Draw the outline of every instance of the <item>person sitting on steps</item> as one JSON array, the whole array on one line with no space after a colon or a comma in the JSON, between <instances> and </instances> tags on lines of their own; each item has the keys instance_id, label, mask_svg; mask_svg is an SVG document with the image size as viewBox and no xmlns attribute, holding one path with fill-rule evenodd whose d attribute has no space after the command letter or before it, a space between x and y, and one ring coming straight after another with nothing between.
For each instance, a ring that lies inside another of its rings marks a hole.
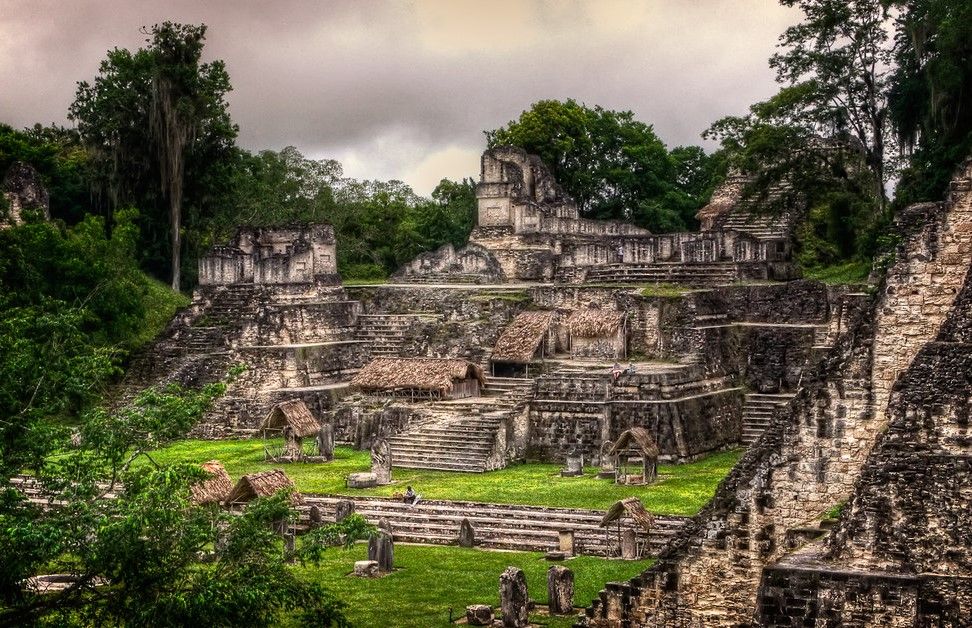
<instances>
[{"instance_id":1,"label":"person sitting on steps","mask_svg":"<svg viewBox=\"0 0 972 628\"><path fill-rule=\"evenodd\" d=\"M404 503L413 506L417 504L420 499L420 495L415 492L413 488L409 484L403 497Z\"/></svg>"},{"instance_id":2,"label":"person sitting on steps","mask_svg":"<svg viewBox=\"0 0 972 628\"><path fill-rule=\"evenodd\" d=\"M615 384L622 373L622 369L619 363L615 362L612 368L611 375L612 373L612 380Z\"/></svg>"}]
</instances>

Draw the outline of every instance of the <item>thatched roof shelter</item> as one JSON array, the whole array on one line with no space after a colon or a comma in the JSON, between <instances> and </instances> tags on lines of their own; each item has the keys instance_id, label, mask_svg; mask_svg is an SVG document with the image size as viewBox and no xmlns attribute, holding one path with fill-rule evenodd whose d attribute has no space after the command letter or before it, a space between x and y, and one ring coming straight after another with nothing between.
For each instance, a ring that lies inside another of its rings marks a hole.
<instances>
[{"instance_id":1,"label":"thatched roof shelter","mask_svg":"<svg viewBox=\"0 0 972 628\"><path fill-rule=\"evenodd\" d=\"M567 325L572 337L583 338L593 338L614 336L623 329L625 321L625 314L617 311L592 308L574 310L568 319Z\"/></svg>"},{"instance_id":2,"label":"thatched roof shelter","mask_svg":"<svg viewBox=\"0 0 972 628\"><path fill-rule=\"evenodd\" d=\"M444 394L451 393L457 381L472 379L478 380L480 386L486 385L482 369L472 363L462 359L418 358L386 358L373 359L352 378L351 388L364 391L387 391L401 389L429 391Z\"/></svg>"},{"instance_id":3,"label":"thatched roof shelter","mask_svg":"<svg viewBox=\"0 0 972 628\"><path fill-rule=\"evenodd\" d=\"M640 427L634 427L622 433L611 449L609 455L616 455L626 450L635 449L639 451L644 457L652 459L657 459L660 453L660 451L655 440L647 429Z\"/></svg>"},{"instance_id":4,"label":"thatched roof shelter","mask_svg":"<svg viewBox=\"0 0 972 628\"><path fill-rule=\"evenodd\" d=\"M625 516L629 517L645 530L650 531L654 524L654 518L646 509L638 497L629 497L614 503L608 510L602 519L600 526L605 527L611 523L620 519Z\"/></svg>"},{"instance_id":5,"label":"thatched roof shelter","mask_svg":"<svg viewBox=\"0 0 972 628\"><path fill-rule=\"evenodd\" d=\"M301 438L315 435L320 431L321 426L302 400L296 399L277 404L268 414L260 427L261 430L281 430L289 426L293 431L294 436Z\"/></svg>"},{"instance_id":6,"label":"thatched roof shelter","mask_svg":"<svg viewBox=\"0 0 972 628\"><path fill-rule=\"evenodd\" d=\"M524 364L531 362L541 345L554 317L554 311L527 311L519 314L507 325L496 342L491 357L492 361Z\"/></svg>"},{"instance_id":7,"label":"thatched roof shelter","mask_svg":"<svg viewBox=\"0 0 972 628\"><path fill-rule=\"evenodd\" d=\"M211 477L193 484L190 488L192 501L197 504L218 503L224 501L233 488L232 480L219 460L210 460L200 465L203 470L211 474Z\"/></svg>"},{"instance_id":8,"label":"thatched roof shelter","mask_svg":"<svg viewBox=\"0 0 972 628\"><path fill-rule=\"evenodd\" d=\"M248 502L259 497L270 496L281 490L295 487L294 483L284 471L279 469L274 469L266 471L244 475L236 484L228 494L225 501L230 504ZM293 501L299 501L299 495L294 493Z\"/></svg>"}]
</instances>

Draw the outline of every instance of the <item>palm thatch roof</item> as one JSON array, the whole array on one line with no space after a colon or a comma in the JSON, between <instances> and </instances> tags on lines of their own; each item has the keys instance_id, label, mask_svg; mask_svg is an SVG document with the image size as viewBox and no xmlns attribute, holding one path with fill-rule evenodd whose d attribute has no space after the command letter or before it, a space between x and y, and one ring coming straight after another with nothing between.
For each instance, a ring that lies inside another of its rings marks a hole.
<instances>
[{"instance_id":1,"label":"palm thatch roof","mask_svg":"<svg viewBox=\"0 0 972 628\"><path fill-rule=\"evenodd\" d=\"M385 358L374 359L358 372L351 382L351 387L360 390L383 390L408 389L436 391L440 393L448 393L453 390L455 382L467 379L477 379L481 385L486 385L482 369L472 363L462 359L426 358Z\"/></svg>"},{"instance_id":2,"label":"palm thatch roof","mask_svg":"<svg viewBox=\"0 0 972 628\"><path fill-rule=\"evenodd\" d=\"M625 319L625 314L617 311L592 308L574 310L568 320L567 324L572 337L588 338L607 337L615 335L622 329Z\"/></svg>"},{"instance_id":3,"label":"palm thatch roof","mask_svg":"<svg viewBox=\"0 0 972 628\"><path fill-rule=\"evenodd\" d=\"M212 475L208 478L200 481L190 487L192 501L197 504L216 503L223 502L233 488L232 480L219 460L210 460L200 465L203 470Z\"/></svg>"},{"instance_id":4,"label":"palm thatch roof","mask_svg":"<svg viewBox=\"0 0 972 628\"><path fill-rule=\"evenodd\" d=\"M638 497L629 497L614 503L607 511L600 524L601 527L605 527L612 522L620 519L625 516L632 518L636 523L649 532L654 524L654 517L646 510Z\"/></svg>"},{"instance_id":5,"label":"palm thatch roof","mask_svg":"<svg viewBox=\"0 0 972 628\"><path fill-rule=\"evenodd\" d=\"M528 363L532 360L541 344L549 328L554 315L553 311L527 311L519 314L507 325L496 342L490 360L501 362L520 363Z\"/></svg>"},{"instance_id":6,"label":"palm thatch roof","mask_svg":"<svg viewBox=\"0 0 972 628\"><path fill-rule=\"evenodd\" d=\"M228 494L225 501L230 504L250 501L256 498L270 496L281 490L295 487L293 483L283 470L276 469L246 475L244 474ZM295 491L292 501L299 501L299 496Z\"/></svg>"},{"instance_id":7,"label":"palm thatch roof","mask_svg":"<svg viewBox=\"0 0 972 628\"><path fill-rule=\"evenodd\" d=\"M261 430L279 430L289 426L297 437L301 438L316 435L319 431L321 426L302 400L296 399L277 404L267 415L260 427Z\"/></svg>"},{"instance_id":8,"label":"palm thatch roof","mask_svg":"<svg viewBox=\"0 0 972 628\"><path fill-rule=\"evenodd\" d=\"M660 451L655 440L647 429L640 427L634 427L622 433L611 449L609 455L615 455L623 451L634 448L647 458L656 459L659 455Z\"/></svg>"}]
</instances>

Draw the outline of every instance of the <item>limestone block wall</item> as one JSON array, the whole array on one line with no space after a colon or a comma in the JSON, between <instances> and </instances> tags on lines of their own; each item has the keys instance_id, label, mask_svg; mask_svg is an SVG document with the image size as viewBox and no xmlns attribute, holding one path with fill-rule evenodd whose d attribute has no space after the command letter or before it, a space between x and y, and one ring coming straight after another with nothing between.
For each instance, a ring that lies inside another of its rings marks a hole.
<instances>
[{"instance_id":1,"label":"limestone block wall","mask_svg":"<svg viewBox=\"0 0 972 628\"><path fill-rule=\"evenodd\" d=\"M329 225L311 225L304 227L259 228L240 228L230 245L216 247L198 260L200 286L215 285L255 284L272 285L315 283L339 284L336 263L336 248L333 227Z\"/></svg>"},{"instance_id":2,"label":"limestone block wall","mask_svg":"<svg viewBox=\"0 0 972 628\"><path fill-rule=\"evenodd\" d=\"M435 251L421 254L398 270L392 277L392 281L397 282L431 281L438 280L447 283L467 282L474 283L502 283L505 279L502 266L491 252L479 245L471 244L457 251L451 244L446 244Z\"/></svg>"},{"instance_id":3,"label":"limestone block wall","mask_svg":"<svg viewBox=\"0 0 972 628\"><path fill-rule=\"evenodd\" d=\"M689 626L747 624L755 619L757 594L762 568L783 556L786 532L818 519L824 511L850 496L865 461L887 424L886 413L892 383L911 363L922 346L936 336L963 285L972 255L972 199L969 192L972 169L968 165L954 184L947 203L914 207L900 215L896 229L903 237L897 256L870 308L791 403L788 412L782 412L721 485L714 499L663 553L657 565L632 582L608 589L588 611L590 626L652 625Z\"/></svg>"}]
</instances>

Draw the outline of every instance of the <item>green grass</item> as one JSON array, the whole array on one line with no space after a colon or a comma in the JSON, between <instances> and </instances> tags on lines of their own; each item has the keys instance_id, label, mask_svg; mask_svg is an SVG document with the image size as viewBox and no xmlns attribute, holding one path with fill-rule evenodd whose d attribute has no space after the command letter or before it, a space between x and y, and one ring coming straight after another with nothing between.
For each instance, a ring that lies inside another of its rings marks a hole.
<instances>
[{"instance_id":1,"label":"green grass","mask_svg":"<svg viewBox=\"0 0 972 628\"><path fill-rule=\"evenodd\" d=\"M493 292L485 292L477 294L468 298L468 300L480 302L497 301L506 301L516 303L523 303L532 300L526 291L518 290L519 291Z\"/></svg>"},{"instance_id":2,"label":"green grass","mask_svg":"<svg viewBox=\"0 0 972 628\"><path fill-rule=\"evenodd\" d=\"M525 571L530 599L546 605L546 572L552 564L537 553L488 551L453 547L399 545L395 546L395 571L383 577L369 580L350 576L354 561L366 559L366 547L359 545L348 551L340 549L329 550L320 566L301 568L301 576L319 582L348 605L346 613L354 625L360 628L430 628L447 626L451 607L454 619L463 615L467 604L483 603L499 607L498 590L499 576L507 566L517 566ZM648 568L652 561L621 561L582 556L562 563L573 570L575 578L575 606L588 606L606 582L627 580ZM550 617L537 614L530 617L535 624L555 628L568 628L574 622L574 617Z\"/></svg>"},{"instance_id":3,"label":"green grass","mask_svg":"<svg viewBox=\"0 0 972 628\"><path fill-rule=\"evenodd\" d=\"M388 283L388 278L364 278L360 279L348 278L342 278L342 285L349 286L376 285L383 285Z\"/></svg>"},{"instance_id":4,"label":"green grass","mask_svg":"<svg viewBox=\"0 0 972 628\"><path fill-rule=\"evenodd\" d=\"M560 465L541 463L516 464L501 470L480 474L394 469L392 485L363 490L352 490L345 487L345 477L351 472L367 470L370 465L370 453L343 447L336 448L335 461L325 464L300 464L274 465L263 461L263 441L255 439L214 441L191 440L181 441L153 455L160 464L181 461L198 462L219 458L234 479L244 474L276 467L284 468L301 492L389 496L411 485L425 498L562 507L605 509L618 500L630 496L640 497L648 510L657 514L694 515L712 497L718 484L739 458L741 450L716 453L696 462L680 465L660 465L658 482L646 487L618 486L610 481L596 478L597 469L589 467L583 477L563 478L559 475Z\"/></svg>"},{"instance_id":5,"label":"green grass","mask_svg":"<svg viewBox=\"0 0 972 628\"><path fill-rule=\"evenodd\" d=\"M691 289L674 284L666 283L660 283L643 287L640 292L641 296L652 298L653 297L680 297L691 291Z\"/></svg>"},{"instance_id":6,"label":"green grass","mask_svg":"<svg viewBox=\"0 0 972 628\"><path fill-rule=\"evenodd\" d=\"M190 302L189 297L173 290L167 285L146 275L145 279L147 288L145 299L145 316L141 327L138 332L131 340L131 347L136 348L142 346L155 339L163 330L173 317L177 311L188 306Z\"/></svg>"},{"instance_id":7,"label":"green grass","mask_svg":"<svg viewBox=\"0 0 972 628\"><path fill-rule=\"evenodd\" d=\"M804 269L804 277L808 279L814 279L829 284L843 284L866 283L868 277L872 268L870 262L854 261L844 263L832 266Z\"/></svg>"}]
</instances>

